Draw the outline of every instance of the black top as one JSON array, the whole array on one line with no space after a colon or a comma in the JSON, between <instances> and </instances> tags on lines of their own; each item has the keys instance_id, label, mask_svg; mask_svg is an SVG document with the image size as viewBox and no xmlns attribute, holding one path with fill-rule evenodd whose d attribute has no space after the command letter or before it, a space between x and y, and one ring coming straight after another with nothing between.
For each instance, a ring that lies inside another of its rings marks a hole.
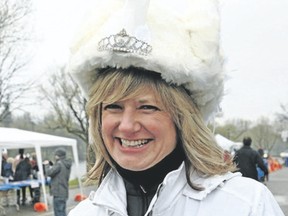
<instances>
[{"instance_id":1,"label":"black top","mask_svg":"<svg viewBox=\"0 0 288 216\"><path fill-rule=\"evenodd\" d=\"M125 169L116 164L117 172L123 177L126 189L127 195L127 210L129 216L143 216L146 212L153 197L156 192L158 187L162 182L167 174L172 171L178 169L181 164L185 159L185 155L182 149L178 144L177 147L168 155L164 159L154 166L146 170L142 171L133 171Z\"/></svg>"}]
</instances>

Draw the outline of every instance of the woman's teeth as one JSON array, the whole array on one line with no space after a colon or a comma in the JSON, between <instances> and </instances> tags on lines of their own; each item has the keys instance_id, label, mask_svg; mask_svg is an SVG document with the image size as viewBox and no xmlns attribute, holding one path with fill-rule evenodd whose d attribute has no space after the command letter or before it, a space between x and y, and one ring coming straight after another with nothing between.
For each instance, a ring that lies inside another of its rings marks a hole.
<instances>
[{"instance_id":1,"label":"woman's teeth","mask_svg":"<svg viewBox=\"0 0 288 216\"><path fill-rule=\"evenodd\" d=\"M121 143L123 147L126 147L139 148L148 143L148 140L144 139L146 140L135 140L131 141L129 140L121 139Z\"/></svg>"}]
</instances>

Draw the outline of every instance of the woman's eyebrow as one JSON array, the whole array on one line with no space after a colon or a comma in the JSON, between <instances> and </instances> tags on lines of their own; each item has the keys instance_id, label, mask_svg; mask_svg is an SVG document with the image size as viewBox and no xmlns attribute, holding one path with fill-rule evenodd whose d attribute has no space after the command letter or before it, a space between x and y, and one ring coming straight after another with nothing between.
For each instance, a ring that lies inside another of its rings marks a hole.
<instances>
[{"instance_id":1,"label":"woman's eyebrow","mask_svg":"<svg viewBox=\"0 0 288 216\"><path fill-rule=\"evenodd\" d=\"M156 103L157 102L155 98L151 97L147 97L145 98L141 98L138 100L136 100L140 103L148 103L146 102L151 103L151 102Z\"/></svg>"}]
</instances>

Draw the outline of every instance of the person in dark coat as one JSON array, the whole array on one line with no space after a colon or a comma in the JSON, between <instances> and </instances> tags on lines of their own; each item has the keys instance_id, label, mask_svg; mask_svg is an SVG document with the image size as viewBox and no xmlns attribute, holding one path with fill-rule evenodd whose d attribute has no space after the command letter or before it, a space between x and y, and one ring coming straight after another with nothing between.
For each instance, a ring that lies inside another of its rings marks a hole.
<instances>
[{"instance_id":1,"label":"person in dark coat","mask_svg":"<svg viewBox=\"0 0 288 216\"><path fill-rule=\"evenodd\" d=\"M2 150L2 162L1 167L2 165L1 172L1 176L5 177L6 176L5 171L5 166L7 163L7 159L8 155L7 154L7 150L5 149L6 150Z\"/></svg>"},{"instance_id":2,"label":"person in dark coat","mask_svg":"<svg viewBox=\"0 0 288 216\"><path fill-rule=\"evenodd\" d=\"M55 152L55 157L56 161L52 166L52 163L46 162L46 168L45 166L46 174L47 176L51 177L51 188L50 192L53 197L53 201L54 215L57 216L66 216L66 202L69 196L69 179L71 171L72 161L71 159L67 159L66 157L66 153L65 149L61 148L57 148Z\"/></svg>"},{"instance_id":3,"label":"person in dark coat","mask_svg":"<svg viewBox=\"0 0 288 216\"><path fill-rule=\"evenodd\" d=\"M252 140L250 137L244 137L243 142L243 147L236 152L234 159L234 161L242 174L244 177L248 177L254 179L258 181L258 177L257 166L266 174L264 175L268 175L268 170L263 161L263 160L260 155L257 151L251 148Z\"/></svg>"},{"instance_id":4,"label":"person in dark coat","mask_svg":"<svg viewBox=\"0 0 288 216\"><path fill-rule=\"evenodd\" d=\"M21 181L29 179L31 174L32 174L32 167L30 161L31 160L27 157L26 157L18 163L16 167L14 178L15 181ZM22 205L25 205L26 199L26 187L21 187L22 193ZM17 190L17 203L19 206L20 202L20 190Z\"/></svg>"}]
</instances>

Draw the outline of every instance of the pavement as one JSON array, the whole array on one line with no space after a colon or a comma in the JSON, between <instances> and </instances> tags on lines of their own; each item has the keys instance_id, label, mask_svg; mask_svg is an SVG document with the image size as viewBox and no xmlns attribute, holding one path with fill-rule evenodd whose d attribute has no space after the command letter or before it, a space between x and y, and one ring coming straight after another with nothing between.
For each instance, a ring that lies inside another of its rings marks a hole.
<instances>
[{"instance_id":1,"label":"pavement","mask_svg":"<svg viewBox=\"0 0 288 216\"><path fill-rule=\"evenodd\" d=\"M269 175L269 181L265 184L270 190L274 196L280 207L284 213L284 215L288 216L288 167L283 167L283 168L274 172ZM5 207L6 212L6 216L53 216L52 198L51 196L48 196L49 207L48 211L42 212L38 212L34 211L33 206L28 204L24 206L20 206L20 210L17 211L15 206L11 206ZM78 194L80 194L79 188L74 188L69 191L70 195L67 204L67 210L68 212L78 204L78 202L74 201L74 197ZM83 187L83 194L88 197L89 193L94 187L91 186L87 187Z\"/></svg>"},{"instance_id":2,"label":"pavement","mask_svg":"<svg viewBox=\"0 0 288 216\"><path fill-rule=\"evenodd\" d=\"M280 207L284 213L285 216L288 216L288 167L284 167L281 169L276 171L269 174L269 180L266 185L272 193L276 200L280 206Z\"/></svg>"}]
</instances>

